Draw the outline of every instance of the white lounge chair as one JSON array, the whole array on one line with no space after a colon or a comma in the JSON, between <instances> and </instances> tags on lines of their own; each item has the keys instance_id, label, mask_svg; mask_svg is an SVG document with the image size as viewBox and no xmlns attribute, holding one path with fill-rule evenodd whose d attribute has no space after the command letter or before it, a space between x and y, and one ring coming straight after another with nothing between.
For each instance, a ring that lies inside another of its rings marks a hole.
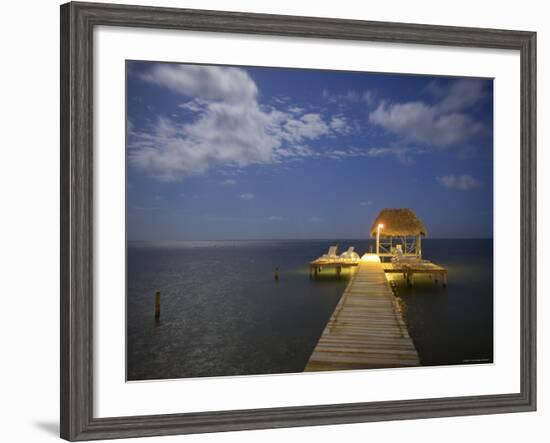
<instances>
[{"instance_id":1,"label":"white lounge chair","mask_svg":"<svg viewBox=\"0 0 550 443\"><path fill-rule=\"evenodd\" d=\"M394 264L411 264L426 263L430 261L421 259L415 256L406 256L403 254L402 245L396 245L395 250L395 254L390 261Z\"/></svg>"},{"instance_id":2,"label":"white lounge chair","mask_svg":"<svg viewBox=\"0 0 550 443\"><path fill-rule=\"evenodd\" d=\"M354 262L359 260L360 258L358 254L354 251L354 247L350 246L347 250L340 255L340 258L344 260Z\"/></svg>"},{"instance_id":3,"label":"white lounge chair","mask_svg":"<svg viewBox=\"0 0 550 443\"><path fill-rule=\"evenodd\" d=\"M330 246L328 252L320 257L319 256L319 260L325 260L329 261L338 259L339 258L337 254L337 246Z\"/></svg>"}]
</instances>

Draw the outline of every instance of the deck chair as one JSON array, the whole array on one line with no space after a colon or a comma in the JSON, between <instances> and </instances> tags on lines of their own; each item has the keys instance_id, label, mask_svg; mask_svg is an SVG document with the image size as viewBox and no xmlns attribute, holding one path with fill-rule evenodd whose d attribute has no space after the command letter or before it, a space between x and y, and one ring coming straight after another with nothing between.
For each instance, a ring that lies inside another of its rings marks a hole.
<instances>
[{"instance_id":1,"label":"deck chair","mask_svg":"<svg viewBox=\"0 0 550 443\"><path fill-rule=\"evenodd\" d=\"M337 250L337 245L333 246L330 246L328 252L320 257L319 260L334 260L338 259Z\"/></svg>"},{"instance_id":2,"label":"deck chair","mask_svg":"<svg viewBox=\"0 0 550 443\"><path fill-rule=\"evenodd\" d=\"M391 259L392 264L398 265L401 264L417 264L429 262L427 260L423 260L417 257L413 256L406 256L403 254L402 245L398 244L395 248L395 253Z\"/></svg>"},{"instance_id":3,"label":"deck chair","mask_svg":"<svg viewBox=\"0 0 550 443\"><path fill-rule=\"evenodd\" d=\"M358 260L359 258L358 254L353 250L356 249L352 246L350 246L347 250L340 255L340 258L344 260L353 262Z\"/></svg>"}]
</instances>

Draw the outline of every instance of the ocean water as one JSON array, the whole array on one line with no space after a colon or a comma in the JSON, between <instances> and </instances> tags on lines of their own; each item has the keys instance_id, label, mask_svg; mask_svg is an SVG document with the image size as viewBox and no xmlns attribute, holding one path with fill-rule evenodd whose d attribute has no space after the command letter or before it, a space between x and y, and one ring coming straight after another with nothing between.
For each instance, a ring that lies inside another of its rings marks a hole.
<instances>
[{"instance_id":1,"label":"ocean water","mask_svg":"<svg viewBox=\"0 0 550 443\"><path fill-rule=\"evenodd\" d=\"M361 253L368 251L373 242L369 240L336 239L328 240L171 242L167 243L129 242L127 252L127 379L133 380L301 372L350 278L346 271L338 281L332 272L324 271L316 281L309 278L308 262L326 252L330 245L338 244L341 251L352 245ZM425 239L423 243L423 257L448 268L449 283L446 289L424 277L416 277L414 287L408 288L400 278L396 279L398 300L423 365L471 364L493 362L493 240L453 240ZM154 292L161 290L161 317L159 323L154 320ZM279 280L274 280L274 268L279 266Z\"/></svg>"}]
</instances>

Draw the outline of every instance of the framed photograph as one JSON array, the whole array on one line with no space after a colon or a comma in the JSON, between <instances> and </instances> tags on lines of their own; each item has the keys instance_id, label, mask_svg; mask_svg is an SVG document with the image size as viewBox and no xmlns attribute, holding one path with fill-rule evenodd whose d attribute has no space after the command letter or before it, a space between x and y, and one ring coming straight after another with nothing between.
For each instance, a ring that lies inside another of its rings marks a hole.
<instances>
[{"instance_id":1,"label":"framed photograph","mask_svg":"<svg viewBox=\"0 0 550 443\"><path fill-rule=\"evenodd\" d=\"M69 2L61 7L61 437L70 441L527 411L536 409L536 34L532 32Z\"/></svg>"}]
</instances>

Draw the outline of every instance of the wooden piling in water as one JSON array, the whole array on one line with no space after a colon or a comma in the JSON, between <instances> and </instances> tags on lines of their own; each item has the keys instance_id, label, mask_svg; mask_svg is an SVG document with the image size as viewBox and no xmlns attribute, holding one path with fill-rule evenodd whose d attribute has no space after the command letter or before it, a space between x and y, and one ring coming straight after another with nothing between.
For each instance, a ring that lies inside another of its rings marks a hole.
<instances>
[{"instance_id":1,"label":"wooden piling in water","mask_svg":"<svg viewBox=\"0 0 550 443\"><path fill-rule=\"evenodd\" d=\"M160 303L160 299L161 295L160 291L156 291L155 296L155 318L156 320L160 319L160 307L161 307Z\"/></svg>"}]
</instances>

